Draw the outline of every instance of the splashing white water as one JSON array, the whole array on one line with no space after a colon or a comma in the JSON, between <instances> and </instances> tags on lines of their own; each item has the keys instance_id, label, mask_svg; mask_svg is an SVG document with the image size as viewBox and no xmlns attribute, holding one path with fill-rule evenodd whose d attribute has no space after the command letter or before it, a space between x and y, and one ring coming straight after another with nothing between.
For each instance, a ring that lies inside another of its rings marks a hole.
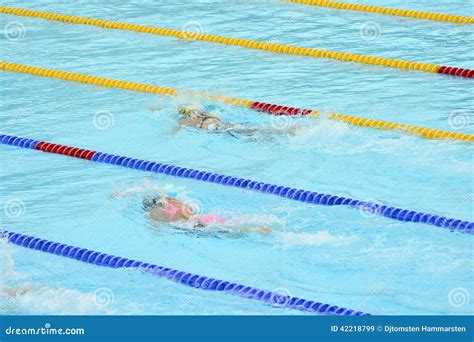
<instances>
[{"instance_id":1,"label":"splashing white water","mask_svg":"<svg viewBox=\"0 0 474 342\"><path fill-rule=\"evenodd\" d=\"M0 293L0 312L7 314L47 314L62 315L66 314L71 315L98 314L111 314L115 311L110 307L98 306L93 293L84 293L73 289L45 287L28 284L24 284L18 287L3 287Z\"/></svg>"},{"instance_id":2,"label":"splashing white water","mask_svg":"<svg viewBox=\"0 0 474 342\"><path fill-rule=\"evenodd\" d=\"M25 275L15 272L14 268L15 264L11 248L4 239L0 239L0 287L4 286L8 281L12 281L20 279L25 278Z\"/></svg>"},{"instance_id":3,"label":"splashing white water","mask_svg":"<svg viewBox=\"0 0 474 342\"><path fill-rule=\"evenodd\" d=\"M327 231L321 231L314 233L296 233L290 232L282 233L281 236L283 242L285 246L297 246L301 245L320 246L324 245L337 246L342 246L351 244L359 240L359 238L355 236L339 235L333 235Z\"/></svg>"},{"instance_id":4,"label":"splashing white water","mask_svg":"<svg viewBox=\"0 0 474 342\"><path fill-rule=\"evenodd\" d=\"M84 293L76 290L63 288L53 288L39 285L25 280L32 277L30 275L22 274L15 271L15 261L12 247L4 240L0 240L0 314L82 314L109 314L113 313L110 307L105 308L97 305L93 293Z\"/></svg>"}]
</instances>

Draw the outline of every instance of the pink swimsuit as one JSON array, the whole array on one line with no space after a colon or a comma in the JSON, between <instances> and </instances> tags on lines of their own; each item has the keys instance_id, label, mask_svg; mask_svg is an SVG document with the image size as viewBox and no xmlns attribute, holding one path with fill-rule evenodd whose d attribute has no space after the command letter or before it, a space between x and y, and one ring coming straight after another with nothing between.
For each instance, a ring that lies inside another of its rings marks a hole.
<instances>
[{"instance_id":1,"label":"pink swimsuit","mask_svg":"<svg viewBox=\"0 0 474 342\"><path fill-rule=\"evenodd\" d=\"M203 226L207 226L213 223L224 223L225 221L224 219L218 216L211 214L207 214L203 215L196 215L198 220L198 223ZM175 205L167 202L164 203L164 208L168 215L168 219L171 223L171 221L175 221L176 215L181 209L181 207Z\"/></svg>"},{"instance_id":2,"label":"pink swimsuit","mask_svg":"<svg viewBox=\"0 0 474 342\"><path fill-rule=\"evenodd\" d=\"M181 209L181 208L177 206L167 202L166 201L163 205L163 206L165 210L168 215L168 221L175 221L176 215Z\"/></svg>"},{"instance_id":3,"label":"pink swimsuit","mask_svg":"<svg viewBox=\"0 0 474 342\"><path fill-rule=\"evenodd\" d=\"M211 214L206 214L204 215L199 215L198 219L200 224L201 224L204 226L210 225L212 223L224 223L225 221L224 219L218 216Z\"/></svg>"}]
</instances>

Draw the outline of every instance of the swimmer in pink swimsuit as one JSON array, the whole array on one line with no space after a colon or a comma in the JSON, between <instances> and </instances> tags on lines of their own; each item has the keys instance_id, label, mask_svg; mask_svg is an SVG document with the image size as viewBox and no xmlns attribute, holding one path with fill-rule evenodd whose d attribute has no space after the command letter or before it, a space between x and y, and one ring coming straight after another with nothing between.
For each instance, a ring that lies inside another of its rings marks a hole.
<instances>
[{"instance_id":1,"label":"swimmer in pink swimsuit","mask_svg":"<svg viewBox=\"0 0 474 342\"><path fill-rule=\"evenodd\" d=\"M213 214L195 214L192 208L172 197L166 196L159 196L151 199L145 199L142 206L152 220L164 222L192 222L194 227L206 227L212 224L220 224L225 223L225 219ZM250 232L265 233L270 232L270 228L263 226L259 227L250 227L245 230Z\"/></svg>"}]
</instances>

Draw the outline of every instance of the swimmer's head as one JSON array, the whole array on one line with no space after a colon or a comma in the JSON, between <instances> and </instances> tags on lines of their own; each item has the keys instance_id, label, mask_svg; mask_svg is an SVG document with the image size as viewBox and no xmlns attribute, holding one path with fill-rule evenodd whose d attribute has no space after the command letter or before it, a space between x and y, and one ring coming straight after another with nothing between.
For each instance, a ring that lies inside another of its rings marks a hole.
<instances>
[{"instance_id":1,"label":"swimmer's head","mask_svg":"<svg viewBox=\"0 0 474 342\"><path fill-rule=\"evenodd\" d=\"M184 106L180 106L182 107L179 107L179 109L178 113L183 116L188 116L190 112L188 108Z\"/></svg>"},{"instance_id":2,"label":"swimmer's head","mask_svg":"<svg viewBox=\"0 0 474 342\"><path fill-rule=\"evenodd\" d=\"M145 211L153 208L159 205L163 204L163 200L161 196L157 196L159 197L147 198L145 198L142 203L142 207Z\"/></svg>"}]
</instances>

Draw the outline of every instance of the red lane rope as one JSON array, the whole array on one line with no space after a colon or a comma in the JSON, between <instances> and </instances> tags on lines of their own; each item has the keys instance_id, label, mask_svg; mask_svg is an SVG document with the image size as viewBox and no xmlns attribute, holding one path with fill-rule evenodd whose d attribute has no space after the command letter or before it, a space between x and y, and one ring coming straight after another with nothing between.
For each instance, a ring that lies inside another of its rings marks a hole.
<instances>
[{"instance_id":1,"label":"red lane rope","mask_svg":"<svg viewBox=\"0 0 474 342\"><path fill-rule=\"evenodd\" d=\"M63 145L56 144L44 142L39 142L35 147L36 150L41 150L41 151L53 153L65 155L82 159L91 160L94 155L97 152L95 151L71 147Z\"/></svg>"},{"instance_id":2,"label":"red lane rope","mask_svg":"<svg viewBox=\"0 0 474 342\"><path fill-rule=\"evenodd\" d=\"M317 112L311 110L293 107L290 107L272 104L261 102L253 102L249 107L257 111L266 112L275 115L306 115L317 114Z\"/></svg>"},{"instance_id":3,"label":"red lane rope","mask_svg":"<svg viewBox=\"0 0 474 342\"><path fill-rule=\"evenodd\" d=\"M474 78L474 70L462 68L445 66L441 66L438 70L438 73L443 74L445 74L455 76L459 76L469 78Z\"/></svg>"}]
</instances>

